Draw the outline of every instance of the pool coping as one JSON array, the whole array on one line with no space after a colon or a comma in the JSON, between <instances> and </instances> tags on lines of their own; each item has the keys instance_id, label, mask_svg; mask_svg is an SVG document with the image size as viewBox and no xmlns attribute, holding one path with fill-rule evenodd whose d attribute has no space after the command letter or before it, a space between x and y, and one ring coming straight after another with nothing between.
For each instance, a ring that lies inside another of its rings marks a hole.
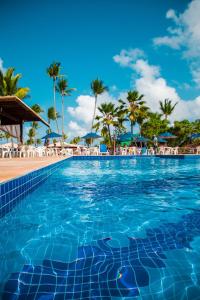
<instances>
[{"instance_id":1,"label":"pool coping","mask_svg":"<svg viewBox=\"0 0 200 300\"><path fill-rule=\"evenodd\" d=\"M57 161L51 162L48 164L44 166L41 166L39 167L26 172L20 175L18 175L14 177L1 181L0 182L0 187L3 183L4 184L8 182L19 178L29 174L36 171L40 170L49 166L51 166L57 163L59 163L66 160L67 159L72 158L70 157L66 157L62 158L63 159Z\"/></svg>"}]
</instances>

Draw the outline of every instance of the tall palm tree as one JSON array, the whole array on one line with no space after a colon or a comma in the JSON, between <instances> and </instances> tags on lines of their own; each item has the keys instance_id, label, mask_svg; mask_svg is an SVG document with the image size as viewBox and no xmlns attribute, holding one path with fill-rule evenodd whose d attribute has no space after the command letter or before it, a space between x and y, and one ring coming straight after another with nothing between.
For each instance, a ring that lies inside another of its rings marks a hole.
<instances>
[{"instance_id":1,"label":"tall palm tree","mask_svg":"<svg viewBox=\"0 0 200 300\"><path fill-rule=\"evenodd\" d=\"M38 114L42 113L43 112L44 112L40 105L39 104L35 104L31 106L32 110Z\"/></svg>"},{"instance_id":2,"label":"tall palm tree","mask_svg":"<svg viewBox=\"0 0 200 300\"><path fill-rule=\"evenodd\" d=\"M103 81L98 79L98 78L94 80L91 83L91 89L93 94L95 98L95 103L93 115L91 129L92 132L95 116L97 104L97 99L98 95L102 94L103 93L109 89L105 86L104 85Z\"/></svg>"},{"instance_id":3,"label":"tall palm tree","mask_svg":"<svg viewBox=\"0 0 200 300\"><path fill-rule=\"evenodd\" d=\"M33 104L35 105L31 105L33 106L31 107L33 111L34 111L38 114L42 113L43 111L43 110L39 104ZM32 128L35 129L35 137L34 141L35 139L35 144L37 143L36 134L37 134L37 130L39 127L39 125L37 121L33 121L32 124Z\"/></svg>"},{"instance_id":4,"label":"tall palm tree","mask_svg":"<svg viewBox=\"0 0 200 300\"><path fill-rule=\"evenodd\" d=\"M34 143L34 139L36 134L35 127L34 129L33 127L29 129L28 135L29 139L28 138L27 144L31 145L32 144Z\"/></svg>"},{"instance_id":5,"label":"tall palm tree","mask_svg":"<svg viewBox=\"0 0 200 300\"><path fill-rule=\"evenodd\" d=\"M57 117L56 102L56 81L59 76L60 72L60 65L62 65L58 62L53 62L47 69L47 73L49 76L49 77L53 79L53 98L54 108L56 113L55 115L55 119L56 123L57 131L59 134L59 129Z\"/></svg>"},{"instance_id":6,"label":"tall palm tree","mask_svg":"<svg viewBox=\"0 0 200 300\"><path fill-rule=\"evenodd\" d=\"M160 109L166 120L168 119L168 116L170 116L178 103L177 101L175 104L172 104L172 100L166 99L162 102L163 101L159 101L160 105Z\"/></svg>"},{"instance_id":7,"label":"tall palm tree","mask_svg":"<svg viewBox=\"0 0 200 300\"><path fill-rule=\"evenodd\" d=\"M64 135L64 97L66 96L70 96L72 91L76 89L72 88L69 88L68 85L68 81L66 79L62 78L60 79L59 79L57 83L56 90L60 93L61 97L62 105L62 135Z\"/></svg>"},{"instance_id":8,"label":"tall palm tree","mask_svg":"<svg viewBox=\"0 0 200 300\"><path fill-rule=\"evenodd\" d=\"M109 102L110 103L102 103L98 108L100 115L97 115L95 119L98 122L93 126L97 131L101 126L101 134L104 136L108 135L109 139L109 143L111 147L112 145L111 130L111 126L115 126L116 122L115 118L116 120L117 109L113 103Z\"/></svg>"},{"instance_id":9,"label":"tall palm tree","mask_svg":"<svg viewBox=\"0 0 200 300\"><path fill-rule=\"evenodd\" d=\"M116 119L115 128L118 134L119 134L123 133L126 129L125 125L124 127L124 122L128 121L127 115L127 111L124 107L124 105L120 102L123 100L118 100L119 104L116 109Z\"/></svg>"},{"instance_id":10,"label":"tall palm tree","mask_svg":"<svg viewBox=\"0 0 200 300\"><path fill-rule=\"evenodd\" d=\"M29 94L30 89L26 87L22 88L18 86L18 83L22 76L23 75L19 74L14 75L15 68L8 68L4 74L1 69L0 72L0 95L3 96L12 96L14 95L21 99L28 97L28 92Z\"/></svg>"},{"instance_id":11,"label":"tall palm tree","mask_svg":"<svg viewBox=\"0 0 200 300\"><path fill-rule=\"evenodd\" d=\"M137 123L139 127L139 132L141 136L141 129L143 124L148 118L150 111L149 107L145 106L146 105L141 105L138 111L137 116Z\"/></svg>"},{"instance_id":12,"label":"tall palm tree","mask_svg":"<svg viewBox=\"0 0 200 300\"><path fill-rule=\"evenodd\" d=\"M133 133L133 127L136 123L140 112L140 109L145 106L145 101L141 99L145 96L144 95L140 95L138 91L128 91L127 100L127 102L123 101L124 100L119 100L125 112L126 110L128 118L130 121L131 129L131 133Z\"/></svg>"}]
</instances>

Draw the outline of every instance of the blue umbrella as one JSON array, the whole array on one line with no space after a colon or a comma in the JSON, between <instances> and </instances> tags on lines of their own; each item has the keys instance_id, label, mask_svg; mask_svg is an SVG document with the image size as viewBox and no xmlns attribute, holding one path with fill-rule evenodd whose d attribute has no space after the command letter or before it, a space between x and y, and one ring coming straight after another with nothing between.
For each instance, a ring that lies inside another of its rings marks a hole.
<instances>
[{"instance_id":1,"label":"blue umbrella","mask_svg":"<svg viewBox=\"0 0 200 300\"><path fill-rule=\"evenodd\" d=\"M91 132L89 133L87 133L84 137L83 135L82 139L97 139L102 137L96 133Z\"/></svg>"},{"instance_id":2,"label":"blue umbrella","mask_svg":"<svg viewBox=\"0 0 200 300\"><path fill-rule=\"evenodd\" d=\"M137 136L139 137L135 137L135 141L137 142L141 142L145 143L149 141L149 139L142 136Z\"/></svg>"},{"instance_id":3,"label":"blue umbrella","mask_svg":"<svg viewBox=\"0 0 200 300\"><path fill-rule=\"evenodd\" d=\"M55 138L61 137L63 136L54 132L52 132L48 134L43 137L42 138L42 139L46 139Z\"/></svg>"},{"instance_id":4,"label":"blue umbrella","mask_svg":"<svg viewBox=\"0 0 200 300\"><path fill-rule=\"evenodd\" d=\"M195 139L200 138L200 133L196 133L191 135L191 139Z\"/></svg>"},{"instance_id":5,"label":"blue umbrella","mask_svg":"<svg viewBox=\"0 0 200 300\"><path fill-rule=\"evenodd\" d=\"M161 134L160 133L159 138L169 139L172 138L176 138L176 136L169 132L165 132Z\"/></svg>"},{"instance_id":6,"label":"blue umbrella","mask_svg":"<svg viewBox=\"0 0 200 300\"><path fill-rule=\"evenodd\" d=\"M158 142L161 143L166 143L168 141L162 138L158 138Z\"/></svg>"},{"instance_id":7,"label":"blue umbrella","mask_svg":"<svg viewBox=\"0 0 200 300\"><path fill-rule=\"evenodd\" d=\"M120 134L117 139L117 140L121 142L130 141L132 141L136 136L137 138L138 134L133 134L130 132L126 132L128 133Z\"/></svg>"}]
</instances>

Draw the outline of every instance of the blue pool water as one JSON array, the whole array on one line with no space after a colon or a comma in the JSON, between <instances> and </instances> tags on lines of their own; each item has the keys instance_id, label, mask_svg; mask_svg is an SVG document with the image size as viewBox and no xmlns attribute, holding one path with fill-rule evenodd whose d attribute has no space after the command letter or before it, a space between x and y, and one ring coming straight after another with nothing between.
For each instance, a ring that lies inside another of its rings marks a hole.
<instances>
[{"instance_id":1,"label":"blue pool water","mask_svg":"<svg viewBox=\"0 0 200 300\"><path fill-rule=\"evenodd\" d=\"M86 299L90 300L133 299L156 300L163 299L200 300L200 159L164 159L152 157L127 160L106 160L80 161L68 160L36 190L27 196L8 214L0 220L0 287L2 299L30 299L51 300Z\"/></svg>"}]
</instances>

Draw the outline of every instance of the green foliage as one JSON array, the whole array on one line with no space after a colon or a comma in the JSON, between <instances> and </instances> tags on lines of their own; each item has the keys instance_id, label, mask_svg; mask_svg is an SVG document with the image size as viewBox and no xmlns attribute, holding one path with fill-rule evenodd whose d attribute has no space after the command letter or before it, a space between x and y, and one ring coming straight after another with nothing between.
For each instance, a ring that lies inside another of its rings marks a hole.
<instances>
[{"instance_id":1,"label":"green foliage","mask_svg":"<svg viewBox=\"0 0 200 300\"><path fill-rule=\"evenodd\" d=\"M106 103L102 103L98 108L100 115L97 115L95 119L97 121L94 127L97 130L101 129L101 135L105 137L108 136L109 138L109 146L112 146L111 130L111 126L115 126L117 123L115 119L117 116L117 109L113 103L109 102L108 103L104 102Z\"/></svg>"},{"instance_id":2,"label":"green foliage","mask_svg":"<svg viewBox=\"0 0 200 300\"><path fill-rule=\"evenodd\" d=\"M68 81L67 80L63 78L59 78L59 79L56 86L56 91L62 95L63 96L70 96L72 91L76 90L74 89L76 88L69 88L68 83Z\"/></svg>"},{"instance_id":3,"label":"green foliage","mask_svg":"<svg viewBox=\"0 0 200 300\"><path fill-rule=\"evenodd\" d=\"M31 109L38 114L42 113L43 111L43 110L39 104L36 104L32 105Z\"/></svg>"},{"instance_id":4,"label":"green foliage","mask_svg":"<svg viewBox=\"0 0 200 300\"><path fill-rule=\"evenodd\" d=\"M99 80L98 78L94 80L91 83L91 89L95 97L96 96L97 96L108 90L108 87L104 86L104 84L102 80Z\"/></svg>"},{"instance_id":5,"label":"green foliage","mask_svg":"<svg viewBox=\"0 0 200 300\"><path fill-rule=\"evenodd\" d=\"M119 100L120 105L121 109L127 116L130 122L131 127L131 131L133 134L133 126L137 123L141 126L148 116L149 110L149 108L144 104L146 104L144 100L143 99L144 95L141 95L137 92L139 91L128 91L127 100L127 102L123 101L124 100Z\"/></svg>"},{"instance_id":6,"label":"green foliage","mask_svg":"<svg viewBox=\"0 0 200 300\"><path fill-rule=\"evenodd\" d=\"M174 126L172 129L172 133L176 135L177 136L176 141L177 144L180 145L184 145L191 142L189 137L190 137L191 134L200 132L200 120L197 120L193 122L191 122L188 120L185 120L181 121L176 121L174 122ZM195 143L199 141L193 141Z\"/></svg>"},{"instance_id":7,"label":"green foliage","mask_svg":"<svg viewBox=\"0 0 200 300\"><path fill-rule=\"evenodd\" d=\"M144 136L149 138L152 139L154 135L158 136L159 134L164 132L168 130L169 123L168 121L164 119L163 121L162 116L162 115L158 113L149 113L148 118L142 125L141 128L141 132Z\"/></svg>"},{"instance_id":8,"label":"green foliage","mask_svg":"<svg viewBox=\"0 0 200 300\"><path fill-rule=\"evenodd\" d=\"M37 139L36 141L37 145L41 145L42 143L41 139Z\"/></svg>"},{"instance_id":9,"label":"green foliage","mask_svg":"<svg viewBox=\"0 0 200 300\"><path fill-rule=\"evenodd\" d=\"M64 107L64 97L66 96L70 96L72 91L76 89L72 88L69 88L68 85L68 81L66 79L62 78L58 80L56 88L57 92L59 92L61 96L62 100L62 117L61 115L62 119L62 134L64 134L64 116L65 112ZM58 119L58 114L57 117Z\"/></svg>"},{"instance_id":10,"label":"green foliage","mask_svg":"<svg viewBox=\"0 0 200 300\"><path fill-rule=\"evenodd\" d=\"M104 84L102 80L99 80L98 78L94 80L91 83L91 88L92 92L95 97L95 103L93 115L92 120L91 130L92 132L95 116L97 104L97 99L98 95L99 95L105 92L106 91L108 91L108 87L104 86Z\"/></svg>"},{"instance_id":11,"label":"green foliage","mask_svg":"<svg viewBox=\"0 0 200 300\"><path fill-rule=\"evenodd\" d=\"M74 137L70 142L70 144L77 144L81 141L81 137L77 136L79 137Z\"/></svg>"},{"instance_id":12,"label":"green foliage","mask_svg":"<svg viewBox=\"0 0 200 300\"><path fill-rule=\"evenodd\" d=\"M28 92L29 94L30 89L26 87L22 88L18 86L18 83L22 76L23 75L19 74L14 75L14 68L8 68L4 74L0 69L0 96L12 96L14 95L21 99L28 97Z\"/></svg>"},{"instance_id":13,"label":"green foliage","mask_svg":"<svg viewBox=\"0 0 200 300\"><path fill-rule=\"evenodd\" d=\"M61 63L59 62L53 62L47 69L47 73L49 76L50 77L54 79L52 80L57 80L55 79L59 76Z\"/></svg>"},{"instance_id":14,"label":"green foliage","mask_svg":"<svg viewBox=\"0 0 200 300\"><path fill-rule=\"evenodd\" d=\"M51 108L48 108L47 114L48 120L49 125L52 119L53 122L54 121L56 120L56 112L54 107L50 107Z\"/></svg>"},{"instance_id":15,"label":"green foliage","mask_svg":"<svg viewBox=\"0 0 200 300\"><path fill-rule=\"evenodd\" d=\"M168 119L168 116L170 116L174 110L176 106L179 103L177 102L174 104L172 104L172 100L166 99L163 101L165 102L159 101L160 105L160 109L162 113L165 117L165 119Z\"/></svg>"},{"instance_id":16,"label":"green foliage","mask_svg":"<svg viewBox=\"0 0 200 300\"><path fill-rule=\"evenodd\" d=\"M62 135L63 142L64 141L69 137L64 133Z\"/></svg>"}]
</instances>

